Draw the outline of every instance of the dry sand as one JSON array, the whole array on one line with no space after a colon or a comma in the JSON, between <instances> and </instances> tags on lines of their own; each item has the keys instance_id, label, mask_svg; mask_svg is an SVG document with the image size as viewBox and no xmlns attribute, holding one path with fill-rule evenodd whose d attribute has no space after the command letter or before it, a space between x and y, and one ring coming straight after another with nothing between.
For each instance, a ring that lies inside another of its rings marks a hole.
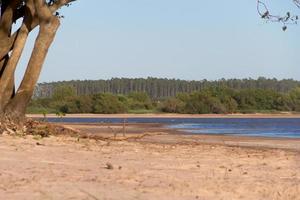
<instances>
[{"instance_id":1,"label":"dry sand","mask_svg":"<svg viewBox=\"0 0 300 200\"><path fill-rule=\"evenodd\" d=\"M113 199L117 200L136 199L160 199L173 200L192 199L209 200L222 199L226 200L243 199L255 200L262 199L280 199L285 200L300 199L300 140L292 140L220 136L199 136L178 134L178 132L171 131L157 125L130 125L126 130L126 137L132 138L147 133L145 137L138 139L129 139L125 141L97 141L90 139L78 139L65 136L60 136L41 139L30 136L23 137L0 136L0 199L6 200L13 199L23 200L46 199ZM113 137L114 133L119 133L118 138L120 139L123 131L122 126L70 124L68 126L90 134L97 134L107 137Z\"/></svg>"}]
</instances>

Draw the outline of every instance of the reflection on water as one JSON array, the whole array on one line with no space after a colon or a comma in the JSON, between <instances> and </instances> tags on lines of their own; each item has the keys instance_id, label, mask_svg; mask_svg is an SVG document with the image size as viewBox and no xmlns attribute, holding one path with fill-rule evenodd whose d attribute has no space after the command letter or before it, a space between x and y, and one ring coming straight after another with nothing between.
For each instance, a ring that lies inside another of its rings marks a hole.
<instances>
[{"instance_id":1,"label":"reflection on water","mask_svg":"<svg viewBox=\"0 0 300 200\"><path fill-rule=\"evenodd\" d=\"M223 134L255 136L275 137L279 137L300 138L300 118L276 118L271 119L245 118L241 119L237 118L173 118L128 118L125 120L129 123L160 123L167 124L167 126L171 128L183 130L190 133L197 134ZM123 123L124 118L68 118L66 117L61 119L59 118L49 118L48 121L53 122L82 123Z\"/></svg>"}]
</instances>

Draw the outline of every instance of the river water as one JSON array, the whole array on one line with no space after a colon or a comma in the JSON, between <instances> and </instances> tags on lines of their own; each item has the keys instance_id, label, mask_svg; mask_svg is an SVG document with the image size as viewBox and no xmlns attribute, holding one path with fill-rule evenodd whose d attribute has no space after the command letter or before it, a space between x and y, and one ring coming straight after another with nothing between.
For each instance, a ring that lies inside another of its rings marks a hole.
<instances>
[{"instance_id":1,"label":"river water","mask_svg":"<svg viewBox=\"0 0 300 200\"><path fill-rule=\"evenodd\" d=\"M252 136L274 137L293 138L300 138L300 118L231 118L128 118L125 120L129 123L161 123L166 125L167 127L182 130L189 133L196 134L222 134ZM48 121L51 122L84 123L123 123L124 119L122 118L71 118L65 117L61 119L59 118L49 118Z\"/></svg>"}]
</instances>

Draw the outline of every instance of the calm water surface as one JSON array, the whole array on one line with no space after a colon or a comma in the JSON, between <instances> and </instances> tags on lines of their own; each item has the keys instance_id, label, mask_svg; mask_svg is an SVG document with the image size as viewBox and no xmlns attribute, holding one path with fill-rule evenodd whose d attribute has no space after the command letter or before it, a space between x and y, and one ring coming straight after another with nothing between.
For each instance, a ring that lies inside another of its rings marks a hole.
<instances>
[{"instance_id":1,"label":"calm water surface","mask_svg":"<svg viewBox=\"0 0 300 200\"><path fill-rule=\"evenodd\" d=\"M300 118L265 118L261 119L245 118L242 119L238 118L127 118L128 123L163 123L168 127L185 131L189 133L198 134L219 134L240 135L253 136L276 137L296 138L300 138ZM68 118L66 117L61 119L57 118L49 118L48 121L53 122L83 123L122 123L124 119L122 118Z\"/></svg>"}]
</instances>

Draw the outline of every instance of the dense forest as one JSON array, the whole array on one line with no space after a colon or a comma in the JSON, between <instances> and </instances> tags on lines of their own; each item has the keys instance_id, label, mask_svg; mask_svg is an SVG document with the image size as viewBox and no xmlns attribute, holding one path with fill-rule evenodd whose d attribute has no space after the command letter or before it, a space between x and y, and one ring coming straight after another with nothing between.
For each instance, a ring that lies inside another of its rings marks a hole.
<instances>
[{"instance_id":1,"label":"dense forest","mask_svg":"<svg viewBox=\"0 0 300 200\"><path fill-rule=\"evenodd\" d=\"M144 92L148 94L151 99L161 99L167 97L174 97L179 93L191 93L197 91L201 91L207 88L214 87L226 87L237 90L246 89L268 89L283 93L287 93L297 87L300 87L300 81L297 81L290 79L279 80L275 79L268 79L263 77L256 79L227 79L229 80L222 79L215 81L209 81L205 80L197 81L190 81L171 79L162 79L150 77L146 79L140 78L135 79L123 78L114 78L110 80L103 80L65 81L61 82L43 83L38 84L34 94L34 98L48 98L52 96L56 87L62 85L70 86L75 89L75 94L79 96L103 93L120 94L126 95L133 92Z\"/></svg>"},{"instance_id":2,"label":"dense forest","mask_svg":"<svg viewBox=\"0 0 300 200\"><path fill-rule=\"evenodd\" d=\"M35 98L33 98L27 111L29 113L102 113L106 114L119 113L153 113L157 112L178 113L203 114L212 113L234 113L275 112L300 112L300 86L298 81L290 80L281 80L260 78L256 80L250 79L237 80L239 79L212 81L187 81L147 78L149 79L114 79L107 81L75 81L39 84L37 88ZM96 83L101 83L98 87ZM104 86L103 91L100 89Z\"/></svg>"}]
</instances>

